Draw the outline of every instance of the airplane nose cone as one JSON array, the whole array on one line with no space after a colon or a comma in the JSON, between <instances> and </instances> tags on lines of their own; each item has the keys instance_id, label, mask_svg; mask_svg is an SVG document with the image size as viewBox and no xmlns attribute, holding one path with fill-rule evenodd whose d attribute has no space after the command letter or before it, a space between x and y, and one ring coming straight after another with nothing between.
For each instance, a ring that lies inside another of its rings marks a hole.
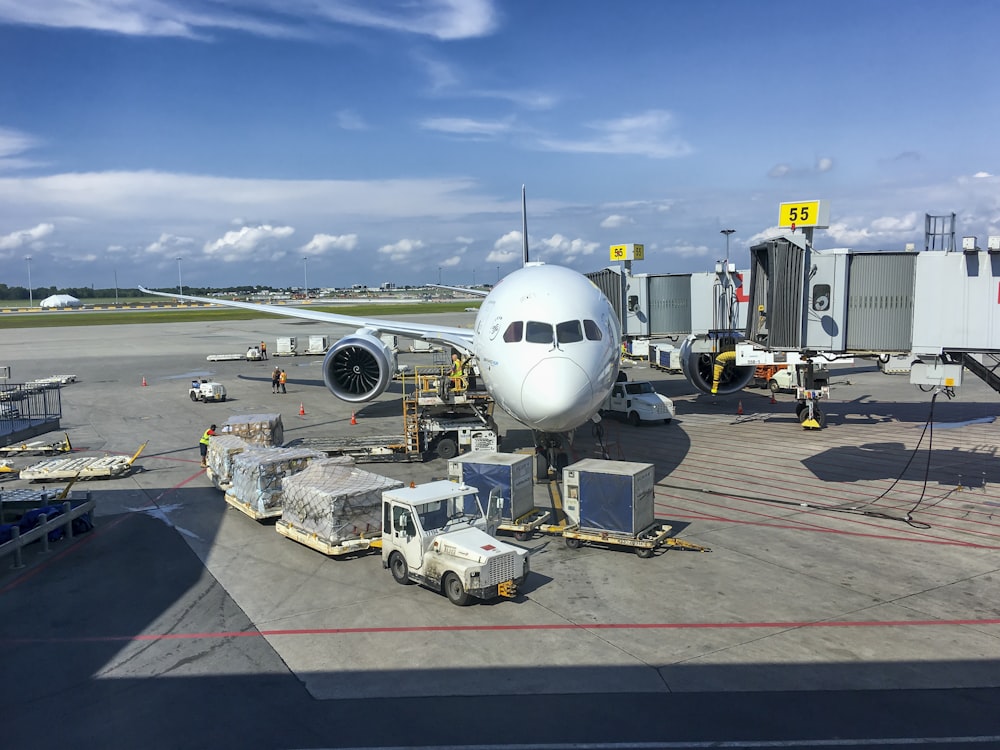
<instances>
[{"instance_id":1,"label":"airplane nose cone","mask_svg":"<svg viewBox=\"0 0 1000 750\"><path fill-rule=\"evenodd\" d=\"M525 382L532 384L522 389L522 407L525 415L536 429L548 432L561 432L575 428L591 416L593 397L592 384L586 372L573 360L562 357L554 357L542 361L533 368Z\"/></svg>"}]
</instances>

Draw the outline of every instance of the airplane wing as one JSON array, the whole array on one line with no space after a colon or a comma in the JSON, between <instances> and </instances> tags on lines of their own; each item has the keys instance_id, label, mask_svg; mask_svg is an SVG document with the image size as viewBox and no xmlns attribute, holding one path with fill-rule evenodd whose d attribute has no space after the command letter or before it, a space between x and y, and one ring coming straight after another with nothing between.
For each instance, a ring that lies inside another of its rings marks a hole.
<instances>
[{"instance_id":1,"label":"airplane wing","mask_svg":"<svg viewBox=\"0 0 1000 750\"><path fill-rule=\"evenodd\" d=\"M296 306L284 306L243 302L232 300L183 295L155 291L139 286L139 290L147 294L188 301L232 307L361 329L368 329L374 332L392 334L439 343L457 348L468 354L472 353L473 330L464 328L443 326L435 326L377 318L360 317L307 309Z\"/></svg>"},{"instance_id":2,"label":"airplane wing","mask_svg":"<svg viewBox=\"0 0 1000 750\"><path fill-rule=\"evenodd\" d=\"M429 287L453 291L462 292L472 295L484 297L488 296L489 292L488 291L457 286L453 286L434 284L427 284Z\"/></svg>"}]
</instances>

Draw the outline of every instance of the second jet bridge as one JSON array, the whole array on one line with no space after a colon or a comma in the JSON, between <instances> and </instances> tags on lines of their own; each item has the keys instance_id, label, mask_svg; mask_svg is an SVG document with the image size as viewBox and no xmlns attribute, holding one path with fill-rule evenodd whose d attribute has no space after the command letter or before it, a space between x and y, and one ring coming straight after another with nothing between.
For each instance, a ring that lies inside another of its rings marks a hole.
<instances>
[{"instance_id":1,"label":"second jet bridge","mask_svg":"<svg viewBox=\"0 0 1000 750\"><path fill-rule=\"evenodd\" d=\"M912 354L916 360L936 366L951 363L962 365L969 354L983 366L972 370L989 381L993 370L987 363L1000 357L1000 253L978 251L952 252L857 252L846 249L814 250L798 235L773 238L750 248L751 266L746 334L749 341L766 349L803 352L817 351L856 355Z\"/></svg>"}]
</instances>

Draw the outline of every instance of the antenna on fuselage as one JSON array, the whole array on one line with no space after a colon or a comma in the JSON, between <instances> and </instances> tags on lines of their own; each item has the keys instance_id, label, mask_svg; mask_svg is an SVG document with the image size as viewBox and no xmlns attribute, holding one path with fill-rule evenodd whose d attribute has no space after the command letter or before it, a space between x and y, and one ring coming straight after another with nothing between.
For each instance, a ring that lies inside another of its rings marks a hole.
<instances>
[{"instance_id":1,"label":"antenna on fuselage","mask_svg":"<svg viewBox=\"0 0 1000 750\"><path fill-rule=\"evenodd\" d=\"M527 265L529 262L528 235L527 230L526 207L526 196L525 185L522 183L522 230L523 252L523 265Z\"/></svg>"}]
</instances>

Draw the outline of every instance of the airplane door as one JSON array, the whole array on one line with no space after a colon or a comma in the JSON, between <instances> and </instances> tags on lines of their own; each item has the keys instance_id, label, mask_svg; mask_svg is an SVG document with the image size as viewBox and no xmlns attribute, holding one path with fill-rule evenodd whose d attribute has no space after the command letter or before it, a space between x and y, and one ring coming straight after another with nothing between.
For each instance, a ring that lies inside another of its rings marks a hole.
<instances>
[{"instance_id":1,"label":"airplane door","mask_svg":"<svg viewBox=\"0 0 1000 750\"><path fill-rule=\"evenodd\" d=\"M392 512L393 546L402 553L411 571L419 570L422 564L422 536L418 527L418 520L412 506L392 505Z\"/></svg>"}]
</instances>

